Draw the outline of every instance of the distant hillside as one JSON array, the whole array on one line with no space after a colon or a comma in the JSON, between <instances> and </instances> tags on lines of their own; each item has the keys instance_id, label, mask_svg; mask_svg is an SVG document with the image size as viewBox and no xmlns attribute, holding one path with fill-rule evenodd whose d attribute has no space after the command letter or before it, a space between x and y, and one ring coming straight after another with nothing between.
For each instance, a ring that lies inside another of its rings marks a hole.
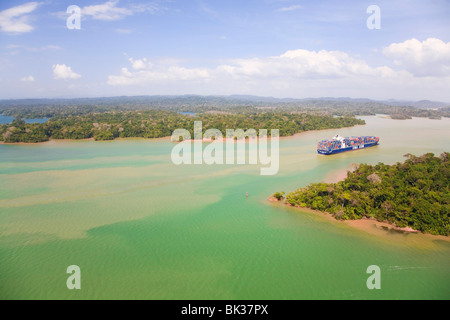
<instances>
[{"instance_id":1,"label":"distant hillside","mask_svg":"<svg viewBox=\"0 0 450 320\"><path fill-rule=\"evenodd\" d=\"M437 109L441 108L450 107L450 103L432 101L428 100L414 101L405 101L390 100L383 102L386 104L396 106L409 106L417 108L428 109Z\"/></svg>"},{"instance_id":2,"label":"distant hillside","mask_svg":"<svg viewBox=\"0 0 450 320\"><path fill-rule=\"evenodd\" d=\"M425 117L436 119L443 117L450 117L450 104L425 100L414 102L390 100L386 101L378 101L367 99L354 99L345 97L337 98L330 97L301 99L262 97L247 95L215 96L183 95L181 96L143 96L64 99L33 99L11 100L0 100L0 114L24 118L32 118L79 115L94 112L158 110L181 112L201 113L213 111L221 111L237 113L257 113L261 111L302 112L323 114L327 115L344 116L386 114L398 119L409 119L413 117Z\"/></svg>"},{"instance_id":3,"label":"distant hillside","mask_svg":"<svg viewBox=\"0 0 450 320\"><path fill-rule=\"evenodd\" d=\"M410 106L418 108L439 108L450 107L450 103L431 101L427 100L417 101L411 101L389 100L384 101L368 99L357 99L345 97L336 98L330 97L297 99L291 98L285 98L263 97L248 95L212 96L188 95L181 95L179 96L125 96L109 97L87 98L61 99L18 99L0 100L0 107L11 106L39 106L50 105L54 106L69 105L102 106L114 105L123 106L134 104L138 105L145 104L153 106L160 106L164 105L169 106L194 105L247 105L249 104L259 106L267 104L286 105L306 105L310 104L315 105L335 103L340 104L372 104L394 106Z\"/></svg>"}]
</instances>

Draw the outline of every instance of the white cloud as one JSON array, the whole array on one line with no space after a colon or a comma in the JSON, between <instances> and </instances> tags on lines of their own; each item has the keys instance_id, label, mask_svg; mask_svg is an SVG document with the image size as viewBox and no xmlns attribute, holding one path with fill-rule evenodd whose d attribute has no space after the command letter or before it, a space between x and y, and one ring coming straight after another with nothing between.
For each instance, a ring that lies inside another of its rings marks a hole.
<instances>
[{"instance_id":1,"label":"white cloud","mask_svg":"<svg viewBox=\"0 0 450 320\"><path fill-rule=\"evenodd\" d=\"M416 39L412 39L401 43L394 43L383 49L383 53L388 57L394 60L394 62L397 66L404 67L409 72L417 76L450 76L450 42L446 43L439 39L434 38L430 38L422 42Z\"/></svg>"},{"instance_id":2,"label":"white cloud","mask_svg":"<svg viewBox=\"0 0 450 320\"><path fill-rule=\"evenodd\" d=\"M365 83L369 86L378 83L398 83L403 85L419 83L422 75L440 77L450 76L450 43L445 43L438 39L429 39L423 42L414 39L398 44L393 44L384 49L384 54L397 60L400 66L399 70L394 70L388 66L371 66L364 60L340 51L312 51L301 49L288 51L278 56L260 57L230 60L225 63L208 68L181 66L181 61L161 60L150 63L146 58L140 59L128 59L131 66L130 70L126 67L122 68L120 75L110 75L107 84L115 86L145 85L158 83L183 84L195 82L218 87L223 86L241 88L252 86L268 86L275 85L280 88L292 88L301 82L317 80L323 83L332 82L338 87L344 83L356 85Z\"/></svg>"},{"instance_id":3,"label":"white cloud","mask_svg":"<svg viewBox=\"0 0 450 320\"><path fill-rule=\"evenodd\" d=\"M160 61L156 67L145 58L136 60L130 58L129 61L132 67L135 71L131 71L125 67L121 69L120 75L115 76L113 75L109 76L107 83L112 86L125 86L140 85L142 86L154 83L168 83L190 81L204 81L209 79L210 73L208 69L186 68L175 65L167 65L165 60Z\"/></svg>"},{"instance_id":4,"label":"white cloud","mask_svg":"<svg viewBox=\"0 0 450 320\"><path fill-rule=\"evenodd\" d=\"M102 4L83 7L81 11L82 15L91 17L96 20L118 20L133 14L133 11L127 8L116 7L119 1L115 0L116 1L108 1Z\"/></svg>"},{"instance_id":5,"label":"white cloud","mask_svg":"<svg viewBox=\"0 0 450 320\"><path fill-rule=\"evenodd\" d=\"M122 68L119 74L109 76L107 84L124 93L131 92L135 94L183 94L187 93L204 94L250 94L264 96L289 97L302 97L345 96L380 99L396 98L413 100L432 99L449 101L448 86L450 75L440 74L436 76L421 77L405 64L411 59L406 53L399 57L402 67L394 69L385 65L371 65L361 58L342 51L312 51L299 49L287 51L281 55L229 60L207 68L189 66L186 61L170 59L150 61L146 59L128 59L129 66ZM423 42L425 60L415 59L430 67L432 60L441 67L445 65L445 56L441 53L446 51L446 44L439 50L440 46L432 45ZM433 55L427 47L433 47Z\"/></svg>"},{"instance_id":6,"label":"white cloud","mask_svg":"<svg viewBox=\"0 0 450 320\"><path fill-rule=\"evenodd\" d=\"M287 12L294 11L302 9L302 6L300 5L291 5L293 6L283 7L276 10L278 12Z\"/></svg>"},{"instance_id":7,"label":"white cloud","mask_svg":"<svg viewBox=\"0 0 450 320\"><path fill-rule=\"evenodd\" d=\"M289 51L279 56L248 59L241 59L235 60L230 64L220 66L217 68L235 77L272 78L302 78L327 79L358 76L384 76L389 75L390 71L388 67L376 68L371 68L365 61L356 59L341 51L329 51L323 50L318 52L299 49Z\"/></svg>"},{"instance_id":8,"label":"white cloud","mask_svg":"<svg viewBox=\"0 0 450 320\"><path fill-rule=\"evenodd\" d=\"M174 59L173 64L169 64L167 59L153 63L148 62L146 58L136 60L132 58L128 59L132 67L132 71L125 67L121 69L120 75L110 75L107 84L114 86L146 85L157 83L182 83L194 81L211 84L220 84L228 82L255 83L263 82L270 83L280 82L295 83L300 79L328 79L370 77L393 77L394 71L387 67L372 68L363 61L351 57L346 53L338 51L325 51L291 50L279 56L245 59L236 59L212 68L197 68L181 67Z\"/></svg>"},{"instance_id":9,"label":"white cloud","mask_svg":"<svg viewBox=\"0 0 450 320\"><path fill-rule=\"evenodd\" d=\"M41 4L37 2L30 2L22 5L10 8L0 12L0 31L11 34L17 34L30 32L35 28L29 23L30 18L27 14L32 12Z\"/></svg>"},{"instance_id":10,"label":"white cloud","mask_svg":"<svg viewBox=\"0 0 450 320\"><path fill-rule=\"evenodd\" d=\"M40 52L50 50L62 50L63 48L59 46L55 45L48 45L40 47L31 47L23 45L14 44L10 44L4 47L7 49L12 50L25 50L31 52Z\"/></svg>"},{"instance_id":11,"label":"white cloud","mask_svg":"<svg viewBox=\"0 0 450 320\"><path fill-rule=\"evenodd\" d=\"M141 70L146 68L149 67L151 68L152 65L149 63L147 63L147 59L146 58L135 60L131 58L129 58L129 60L133 68L133 69L137 70Z\"/></svg>"},{"instance_id":12,"label":"white cloud","mask_svg":"<svg viewBox=\"0 0 450 320\"><path fill-rule=\"evenodd\" d=\"M119 6L119 0L110 0L100 4L86 6L81 8L81 14L83 18L90 18L95 20L108 21L114 21L123 19L127 17L132 16L139 13L148 14L155 14L155 13L165 9L156 1L147 3L135 4L131 4L127 6ZM116 29L115 32L127 34L131 33L132 29ZM62 19L66 19L68 15L66 12L58 12L56 15Z\"/></svg>"},{"instance_id":13,"label":"white cloud","mask_svg":"<svg viewBox=\"0 0 450 320\"><path fill-rule=\"evenodd\" d=\"M151 3L144 3L131 5L130 9L134 12L132 13L148 13L153 14L166 8L161 7L157 2L153 2Z\"/></svg>"},{"instance_id":14,"label":"white cloud","mask_svg":"<svg viewBox=\"0 0 450 320\"><path fill-rule=\"evenodd\" d=\"M61 64L55 64L57 65L53 65L53 73L54 79L59 80L67 80L71 79L73 80L81 78L81 75L78 74L72 71L71 67L64 65L66 64L59 65Z\"/></svg>"},{"instance_id":15,"label":"white cloud","mask_svg":"<svg viewBox=\"0 0 450 320\"><path fill-rule=\"evenodd\" d=\"M20 79L20 81L25 82L33 82L35 81L34 77L30 75L31 76L24 77Z\"/></svg>"}]
</instances>

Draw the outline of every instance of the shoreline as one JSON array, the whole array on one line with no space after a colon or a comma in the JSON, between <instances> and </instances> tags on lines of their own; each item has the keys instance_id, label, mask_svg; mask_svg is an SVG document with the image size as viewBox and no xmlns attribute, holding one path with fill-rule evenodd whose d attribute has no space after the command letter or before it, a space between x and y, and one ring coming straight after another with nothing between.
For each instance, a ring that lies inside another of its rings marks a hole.
<instances>
[{"instance_id":1,"label":"shoreline","mask_svg":"<svg viewBox=\"0 0 450 320\"><path fill-rule=\"evenodd\" d=\"M354 163L344 169L340 169L335 171L329 172L324 179L323 182L329 184L336 184L336 183L344 181L348 177L348 173L351 172L355 172L358 167L358 165Z\"/></svg>"},{"instance_id":2,"label":"shoreline","mask_svg":"<svg viewBox=\"0 0 450 320\"><path fill-rule=\"evenodd\" d=\"M373 218L369 218L365 217L359 220L338 220L331 213L316 210L306 207L293 206L286 202L286 199L278 200L271 195L268 201L273 204L281 204L287 207L292 208L298 211L303 211L323 217L330 221L343 224L358 230L378 236L385 236L387 232L395 232L401 234L419 234L425 236L450 242L450 236L436 235L429 234L407 227L401 228L393 224L386 222L381 222ZM338 170L328 173L323 182L329 184L344 181L347 177L348 172L355 172L357 164L353 164L348 168Z\"/></svg>"},{"instance_id":3,"label":"shoreline","mask_svg":"<svg viewBox=\"0 0 450 320\"><path fill-rule=\"evenodd\" d=\"M168 140L173 143L180 143L177 141L172 141L172 136L165 136L167 137L151 138L138 137L116 138L112 140L97 141L93 138L85 139L49 139L48 141L36 142L37 143L29 142L20 142L8 143L0 140L0 145L40 145L52 142L73 142L92 141L101 143L102 142L124 141L131 140L144 140L149 141ZM346 129L342 128L336 129L330 128L328 129L316 130L312 130L295 133L294 135L286 136L279 136L278 139L283 140L291 139L304 134L325 131L329 130L333 130ZM194 142L211 143L215 141L211 139L207 139L197 140L191 139L184 141ZM223 140L224 143L231 141L238 142L243 140L241 139L239 140L231 139L224 137ZM267 140L271 140L271 136L267 136ZM363 125L356 125L352 127L365 126ZM248 143L250 139L245 139L245 142ZM260 139L259 137L252 139L256 140Z\"/></svg>"},{"instance_id":4,"label":"shoreline","mask_svg":"<svg viewBox=\"0 0 450 320\"><path fill-rule=\"evenodd\" d=\"M272 205L280 205L286 208L291 208L299 212L304 212L324 218L328 222L334 223L338 225L341 224L349 227L353 229L385 239L387 234L391 233L395 233L399 235L419 235L434 240L442 240L450 243L450 236L436 235L425 233L408 227L402 228L387 222L381 222L375 219L366 217L359 220L341 220L335 219L333 215L327 212L315 210L305 207L297 207L291 205L284 200L279 201L271 196L268 200Z\"/></svg>"},{"instance_id":5,"label":"shoreline","mask_svg":"<svg viewBox=\"0 0 450 320\"><path fill-rule=\"evenodd\" d=\"M36 142L37 143L29 142L20 142L8 143L0 140L0 145L40 145L53 142L85 142L90 141L102 143L104 142L125 141L136 140L155 141L168 140L168 142L177 143L181 143L178 141L172 141L172 136L165 136L167 137L153 138L136 137L120 138L116 138L112 140L107 140L97 141L93 138L85 139L49 139L48 141ZM297 133L291 136L278 137L280 140L293 138L299 135L311 132L317 132L323 130L313 130ZM211 143L218 140L209 139L205 139L199 140L192 139L181 141L184 142L194 142ZM233 142L240 142L244 139L234 140L236 139L223 138L222 143ZM272 140L270 136L266 137L268 141ZM245 143L249 143L250 139L245 139ZM253 138L252 140L258 141L259 138ZM326 130L331 130L329 129L323 129Z\"/></svg>"},{"instance_id":6,"label":"shoreline","mask_svg":"<svg viewBox=\"0 0 450 320\"><path fill-rule=\"evenodd\" d=\"M117 138L113 140L96 141L94 138L84 139L49 139L48 141L38 142L37 143L23 142L7 143L3 141L0 141L0 145L7 145L11 146L18 145L24 145L35 146L52 143L55 142L62 142L60 143L69 142L94 142L103 143L105 142L124 141L140 140L151 141L170 140L171 137L169 136L170 137L152 138L135 137L125 138Z\"/></svg>"}]
</instances>

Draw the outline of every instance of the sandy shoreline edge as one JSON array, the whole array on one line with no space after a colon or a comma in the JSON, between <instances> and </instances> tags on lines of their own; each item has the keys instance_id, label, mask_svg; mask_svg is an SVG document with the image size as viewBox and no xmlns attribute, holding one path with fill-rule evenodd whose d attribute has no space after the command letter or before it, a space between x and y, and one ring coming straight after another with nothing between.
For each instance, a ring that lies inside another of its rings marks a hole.
<instances>
[{"instance_id":1,"label":"sandy shoreline edge","mask_svg":"<svg viewBox=\"0 0 450 320\"><path fill-rule=\"evenodd\" d=\"M24 145L33 146L37 146L52 143L58 142L62 143L69 142L94 142L101 143L131 141L145 141L154 142L165 141L170 142L171 137L152 138L134 137L128 138L117 138L113 140L107 140L97 141L93 138L85 139L50 139L47 141L32 143L27 142L5 143L4 141L0 141L0 145L16 146Z\"/></svg>"},{"instance_id":2,"label":"sandy shoreline edge","mask_svg":"<svg viewBox=\"0 0 450 320\"><path fill-rule=\"evenodd\" d=\"M53 142L75 142L92 141L101 143L102 142L125 141L139 140L150 141L164 141L168 140L168 142L179 143L176 141L172 141L172 136L166 136L168 137L150 138L139 137L121 138L116 138L113 140L97 141L93 138L85 139L50 139L47 141L32 143L27 142L5 143L4 141L0 141L0 145L38 145L47 144ZM331 129L314 130L310 130L296 133L292 135L288 136L281 136L277 138L281 141L291 139L301 135L320 132L335 129L329 128ZM200 141L203 143L210 143L214 141L209 139L196 140L192 139L186 141L193 142ZM223 141L225 143L231 140L236 142L241 140L228 139L224 136ZM365 126L363 125L356 125L352 127ZM245 139L246 143L248 143L250 139ZM269 140L272 138L268 135L267 139Z\"/></svg>"},{"instance_id":3,"label":"sandy shoreline edge","mask_svg":"<svg viewBox=\"0 0 450 320\"><path fill-rule=\"evenodd\" d=\"M0 145L12 145L10 146L19 145L34 145L32 146L47 144L53 142L87 142L91 141L100 143L104 142L125 141L130 141L137 140L153 142L156 141L165 141L175 143L180 143L177 141L172 141L172 136L166 136L168 137L150 138L139 137L121 138L116 138L113 140L107 140L97 141L93 138L85 139L50 139L47 141L38 142L34 143L30 142L21 142L7 143L3 141L0 141ZM307 131L295 134L296 135L278 137L278 139L283 140L295 137L299 135L311 132L317 131L319 130L314 130L310 131ZM218 140L206 139L198 140L190 139L185 141L193 143L195 142L210 143L217 141ZM223 138L222 143L231 142L239 142L243 140L238 140ZM272 137L268 136L266 140L270 141ZM245 139L246 144L251 140ZM258 141L258 139L254 139L254 140Z\"/></svg>"},{"instance_id":4,"label":"sandy shoreline edge","mask_svg":"<svg viewBox=\"0 0 450 320\"><path fill-rule=\"evenodd\" d=\"M381 222L371 218L364 218L360 220L337 220L329 213L315 210L308 208L291 206L283 200L279 201L272 197L267 200L274 206L280 205L287 208L291 208L299 212L305 212L319 216L325 219L329 223L341 224L363 232L383 238L387 235L392 232L405 235L411 234L412 235L418 235L429 238L431 240L442 240L450 243L450 237L446 236L428 234L409 228L401 228L386 222Z\"/></svg>"},{"instance_id":5,"label":"sandy shoreline edge","mask_svg":"<svg viewBox=\"0 0 450 320\"><path fill-rule=\"evenodd\" d=\"M450 242L450 237L448 236L427 234L409 227L401 228L393 224L386 222L381 222L372 218L365 218L358 220L336 220L333 215L327 212L315 210L305 207L293 206L287 203L285 199L279 200L275 198L272 194L268 200L271 204L276 204L302 211L318 215L325 218L330 221L333 221L338 223L342 223L353 228L376 235L381 236L386 235L386 232L396 232L400 234L418 234L438 240L442 240ZM345 180L349 171L353 171L356 170L356 165L352 164L350 168L337 170L332 172L327 175L323 182L326 183L336 183Z\"/></svg>"}]
</instances>

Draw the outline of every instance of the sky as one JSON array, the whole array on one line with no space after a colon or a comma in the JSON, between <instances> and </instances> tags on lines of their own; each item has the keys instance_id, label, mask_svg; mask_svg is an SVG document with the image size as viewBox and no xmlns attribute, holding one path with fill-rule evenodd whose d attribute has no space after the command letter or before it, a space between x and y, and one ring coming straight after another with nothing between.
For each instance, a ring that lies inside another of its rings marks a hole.
<instances>
[{"instance_id":1,"label":"sky","mask_svg":"<svg viewBox=\"0 0 450 320\"><path fill-rule=\"evenodd\" d=\"M159 0L148 1L128 0L58 0L24 1L0 0L0 99L100 97L146 95L252 95L282 98L348 97L354 98L450 101L450 0L369 0L318 0L314 1L288 0ZM72 6L77 6L79 10L68 10Z\"/></svg>"}]
</instances>

